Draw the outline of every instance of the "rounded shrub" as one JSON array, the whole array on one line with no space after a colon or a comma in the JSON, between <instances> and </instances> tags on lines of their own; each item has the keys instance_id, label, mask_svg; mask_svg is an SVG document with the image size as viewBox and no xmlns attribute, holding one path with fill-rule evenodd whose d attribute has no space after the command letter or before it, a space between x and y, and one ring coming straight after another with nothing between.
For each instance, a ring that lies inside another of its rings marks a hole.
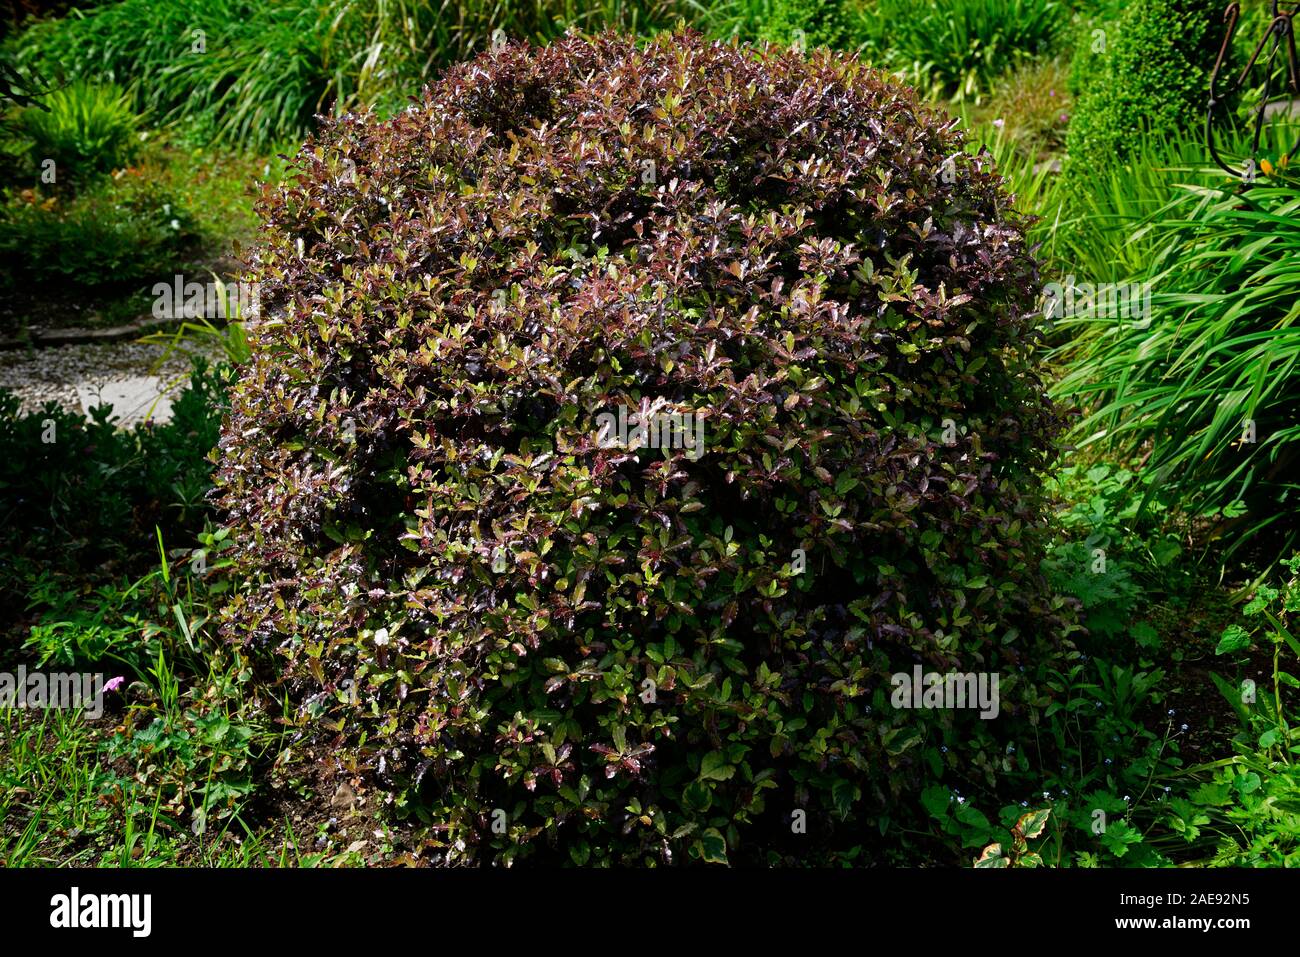
<instances>
[{"instance_id":1,"label":"rounded shrub","mask_svg":"<svg viewBox=\"0 0 1300 957\"><path fill-rule=\"evenodd\" d=\"M1067 138L1069 173L1073 176L1109 167L1127 158L1148 132L1163 135L1196 128L1203 122L1208 94L1208 80L1223 36L1222 3L1217 0L1154 0L1128 5L1117 21L1098 22L1081 33L1071 84L1078 95Z\"/></svg>"},{"instance_id":2,"label":"rounded shrub","mask_svg":"<svg viewBox=\"0 0 1300 957\"><path fill-rule=\"evenodd\" d=\"M571 860L579 863L870 859L891 824L913 818L922 786L989 789L1033 757L1033 723L1050 704L1036 678L1060 659L1067 624L1040 577L1043 508L1039 482L1061 424L1034 369L1036 264L989 159L965 154L955 125L882 76L833 53L756 52L679 33L648 42L567 37L541 50L513 44L454 69L394 119L342 117L302 149L295 176L265 202L267 228L254 266L264 308L220 444L218 477L241 585L222 615L227 636L273 653L301 707L303 747L336 773L385 787L394 810L428 826L425 844L439 860ZM903 707L891 676L917 669L996 676L999 700L993 709Z\"/></svg>"}]
</instances>

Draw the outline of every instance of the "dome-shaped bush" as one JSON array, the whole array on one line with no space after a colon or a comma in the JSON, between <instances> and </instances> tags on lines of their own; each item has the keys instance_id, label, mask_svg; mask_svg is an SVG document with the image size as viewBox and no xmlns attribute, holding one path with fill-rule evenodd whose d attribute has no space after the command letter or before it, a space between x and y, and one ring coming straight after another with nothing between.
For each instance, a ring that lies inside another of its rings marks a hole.
<instances>
[{"instance_id":1,"label":"dome-shaped bush","mask_svg":"<svg viewBox=\"0 0 1300 957\"><path fill-rule=\"evenodd\" d=\"M583 862L827 860L867 844L913 810L921 783L985 787L1033 748L1034 672L1058 654L1063 626L1040 580L1040 471L1060 425L1031 366L1035 265L989 161L963 155L954 125L884 78L837 54L759 53L678 33L638 49L630 40L566 38L542 50L513 45L456 68L393 120L347 116L302 150L295 179L266 202L267 230L256 263L264 315L221 442L220 487L238 547L239 591L223 614L228 636L277 651L319 754L341 773L385 784L397 809L426 822L439 859L509 860L521 855ZM914 669L1000 674L998 713L893 707L891 675ZM655 447L637 448L638 414Z\"/></svg>"}]
</instances>

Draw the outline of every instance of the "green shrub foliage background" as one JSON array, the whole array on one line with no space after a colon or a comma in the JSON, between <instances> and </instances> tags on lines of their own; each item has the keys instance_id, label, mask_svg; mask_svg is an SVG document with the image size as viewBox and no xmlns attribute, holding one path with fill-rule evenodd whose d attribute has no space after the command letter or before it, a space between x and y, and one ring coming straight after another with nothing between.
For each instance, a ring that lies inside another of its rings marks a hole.
<instances>
[{"instance_id":1,"label":"green shrub foliage background","mask_svg":"<svg viewBox=\"0 0 1300 957\"><path fill-rule=\"evenodd\" d=\"M1152 0L1127 6L1117 21L1099 21L1081 34L1072 87L1082 91L1071 119L1067 144L1072 175L1079 175L1112 165L1130 155L1148 131L1163 135L1196 128L1203 120L1208 94L1208 79L1223 36L1223 4L1217 0ZM1250 43L1257 42L1257 34L1251 34Z\"/></svg>"},{"instance_id":2,"label":"green shrub foliage background","mask_svg":"<svg viewBox=\"0 0 1300 957\"><path fill-rule=\"evenodd\" d=\"M861 32L861 12L844 0L776 0L772 5L770 18L764 21L759 32L761 39L779 43L802 45L806 48L827 47L834 49L850 49L856 45Z\"/></svg>"},{"instance_id":3,"label":"green shrub foliage background","mask_svg":"<svg viewBox=\"0 0 1300 957\"><path fill-rule=\"evenodd\" d=\"M453 70L396 118L343 117L306 145L289 184L268 198L256 269L265 308L221 441L218 479L242 586L223 614L227 636L274 654L301 706L302 732L339 774L382 783L400 811L423 819L446 860L625 862L847 860L915 810L925 784L991 789L996 776L1035 758L1032 723L1048 704L1035 679L1060 653L1067 624L1043 583L1040 478L1061 425L1034 370L1036 265L988 158L963 155L955 126L883 77L832 53L755 52L681 33L649 42L568 37L540 50L512 44ZM1000 716L891 708L889 675L913 668L1000 673ZM623 406L704 416L705 451L603 447L595 417Z\"/></svg>"}]
</instances>

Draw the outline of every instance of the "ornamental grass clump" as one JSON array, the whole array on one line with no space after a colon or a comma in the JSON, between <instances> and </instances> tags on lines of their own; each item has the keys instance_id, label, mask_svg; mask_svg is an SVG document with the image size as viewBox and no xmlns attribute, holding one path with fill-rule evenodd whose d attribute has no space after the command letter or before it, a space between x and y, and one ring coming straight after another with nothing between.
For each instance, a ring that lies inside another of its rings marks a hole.
<instances>
[{"instance_id":1,"label":"ornamental grass clump","mask_svg":"<svg viewBox=\"0 0 1300 957\"><path fill-rule=\"evenodd\" d=\"M1035 681L1061 655L1069 625L1040 576L1045 508L1039 484L1061 424L1035 371L1037 267L989 158L967 156L955 124L888 79L839 54L749 50L678 32L649 42L570 36L541 49L511 44L455 68L391 121L352 115L331 123L299 153L296 176L264 202L266 228L254 270L264 309L220 445L219 482L241 586L223 613L225 633L277 662L301 716L300 747L331 774L383 790L395 812L424 827L423 851L439 861L800 862L870 859L891 824L917 819L919 788L939 782L986 792L1036 754L1032 724L1049 704ZM996 675L997 709L896 706L892 675Z\"/></svg>"}]
</instances>

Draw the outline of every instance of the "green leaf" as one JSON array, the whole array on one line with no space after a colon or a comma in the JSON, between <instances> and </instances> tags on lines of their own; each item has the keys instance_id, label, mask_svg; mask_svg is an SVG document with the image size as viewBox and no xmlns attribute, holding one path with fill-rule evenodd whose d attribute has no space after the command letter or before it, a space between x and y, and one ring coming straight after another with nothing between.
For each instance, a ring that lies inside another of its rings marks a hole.
<instances>
[{"instance_id":1,"label":"green leaf","mask_svg":"<svg viewBox=\"0 0 1300 957\"><path fill-rule=\"evenodd\" d=\"M939 786L934 786L925 789L921 795L921 803L933 818L943 820L947 817L947 813L951 800L949 792L946 788Z\"/></svg>"},{"instance_id":2,"label":"green leaf","mask_svg":"<svg viewBox=\"0 0 1300 957\"><path fill-rule=\"evenodd\" d=\"M719 830L715 828L707 828L695 843L695 847L699 850L700 858L708 863L728 864L726 840Z\"/></svg>"},{"instance_id":3,"label":"green leaf","mask_svg":"<svg viewBox=\"0 0 1300 957\"><path fill-rule=\"evenodd\" d=\"M1103 845L1109 849L1115 857L1122 858L1128 853L1130 846L1141 843L1143 839L1142 834L1131 827L1124 821L1118 821L1109 825L1101 838Z\"/></svg>"},{"instance_id":4,"label":"green leaf","mask_svg":"<svg viewBox=\"0 0 1300 957\"><path fill-rule=\"evenodd\" d=\"M713 780L724 781L729 779L735 774L735 767L729 764L726 757L722 752L714 751L705 755L701 763L700 780Z\"/></svg>"},{"instance_id":5,"label":"green leaf","mask_svg":"<svg viewBox=\"0 0 1300 957\"><path fill-rule=\"evenodd\" d=\"M1138 622L1129 629L1129 634L1140 647L1152 649L1160 646L1160 638L1155 628L1147 622Z\"/></svg>"},{"instance_id":6,"label":"green leaf","mask_svg":"<svg viewBox=\"0 0 1300 957\"><path fill-rule=\"evenodd\" d=\"M832 786L832 796L837 810L842 820L847 818L853 803L860 795L860 789L850 781L839 777Z\"/></svg>"},{"instance_id":7,"label":"green leaf","mask_svg":"<svg viewBox=\"0 0 1300 957\"><path fill-rule=\"evenodd\" d=\"M991 826L987 817L970 803L958 803L955 814L958 821L970 827L982 829L987 829Z\"/></svg>"},{"instance_id":8,"label":"green leaf","mask_svg":"<svg viewBox=\"0 0 1300 957\"><path fill-rule=\"evenodd\" d=\"M1003 854L1001 844L996 843L985 847L973 866L978 869L1005 868L1009 867L1009 861Z\"/></svg>"},{"instance_id":9,"label":"green leaf","mask_svg":"<svg viewBox=\"0 0 1300 957\"><path fill-rule=\"evenodd\" d=\"M712 792L708 787L697 781L686 786L682 793L684 803L690 808L700 812L707 811L712 804Z\"/></svg>"},{"instance_id":10,"label":"green leaf","mask_svg":"<svg viewBox=\"0 0 1300 957\"><path fill-rule=\"evenodd\" d=\"M1232 654L1246 650L1251 645L1251 636L1243 627L1233 624L1224 629L1216 649L1216 654Z\"/></svg>"},{"instance_id":11,"label":"green leaf","mask_svg":"<svg viewBox=\"0 0 1300 957\"><path fill-rule=\"evenodd\" d=\"M1051 813L1050 807L1025 813L1019 818L1018 825L1021 832L1026 838L1031 839L1039 837L1045 828Z\"/></svg>"}]
</instances>

